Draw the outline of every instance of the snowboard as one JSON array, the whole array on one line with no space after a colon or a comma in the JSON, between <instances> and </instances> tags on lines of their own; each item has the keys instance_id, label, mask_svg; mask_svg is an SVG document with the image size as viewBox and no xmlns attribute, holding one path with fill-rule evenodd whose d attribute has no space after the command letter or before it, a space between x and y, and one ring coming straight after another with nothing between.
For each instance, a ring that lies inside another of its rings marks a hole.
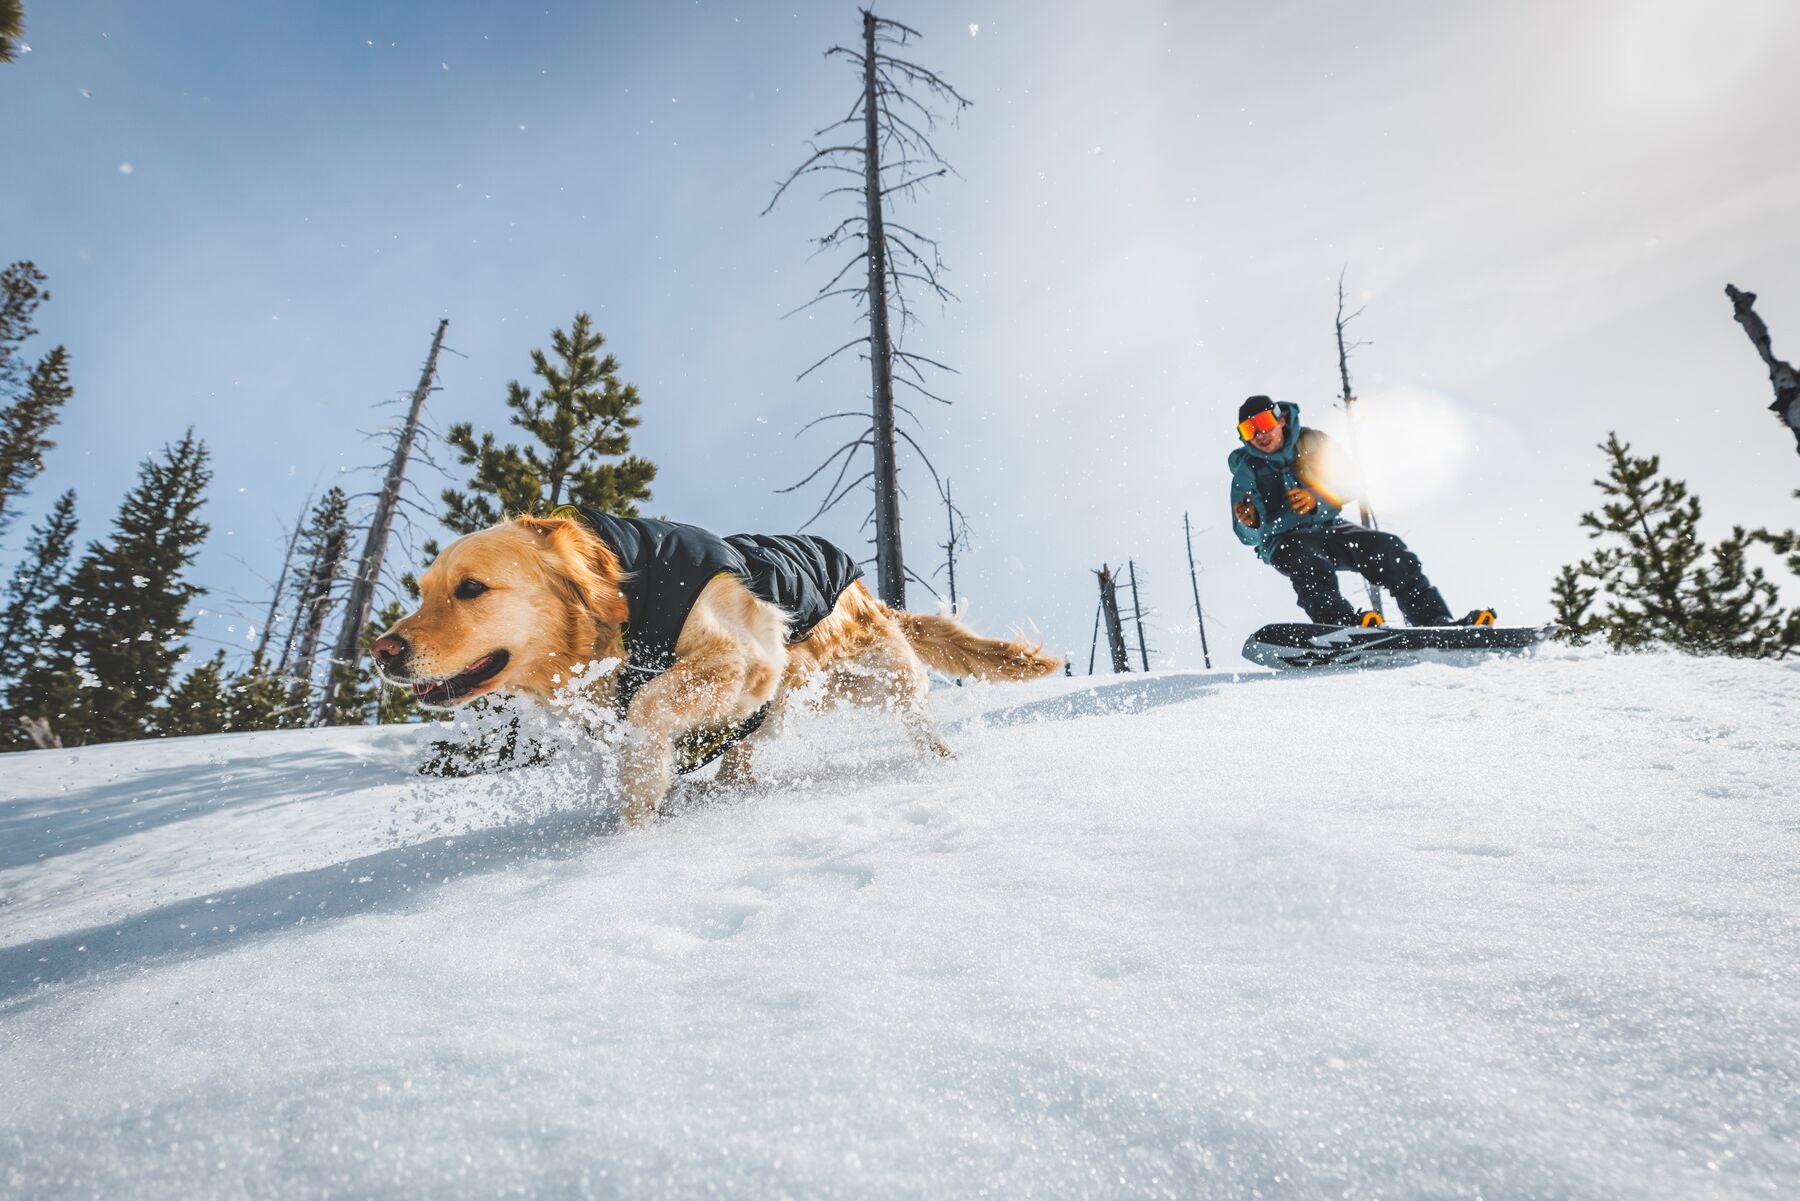
<instances>
[{"instance_id":1,"label":"snowboard","mask_svg":"<svg viewBox=\"0 0 1800 1201\"><path fill-rule=\"evenodd\" d=\"M1254 663L1279 669L1307 669L1398 665L1428 660L1463 661L1493 653L1524 652L1546 639L1550 630L1528 627L1468 626L1422 627L1342 627L1304 623L1278 623L1261 627L1244 643L1243 656Z\"/></svg>"}]
</instances>

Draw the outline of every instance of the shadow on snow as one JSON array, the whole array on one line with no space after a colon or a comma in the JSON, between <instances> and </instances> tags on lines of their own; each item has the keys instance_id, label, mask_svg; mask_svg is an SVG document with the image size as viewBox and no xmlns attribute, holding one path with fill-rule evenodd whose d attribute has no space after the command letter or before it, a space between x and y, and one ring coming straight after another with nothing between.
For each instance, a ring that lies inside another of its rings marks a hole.
<instances>
[{"instance_id":1,"label":"shadow on snow","mask_svg":"<svg viewBox=\"0 0 1800 1201\"><path fill-rule=\"evenodd\" d=\"M118 921L37 941L0 947L0 1008L47 985L76 981L117 967L146 967L173 957L190 958L229 950L259 936L312 929L349 916L404 910L446 884L498 870L524 858L568 858L585 851L594 837L612 835L620 828L616 809L600 813L565 813L397 848L174 903Z\"/></svg>"},{"instance_id":2,"label":"shadow on snow","mask_svg":"<svg viewBox=\"0 0 1800 1201\"><path fill-rule=\"evenodd\" d=\"M45 986L74 982L111 970L223 952L258 937L314 929L349 916L406 910L445 884L498 870L525 858L567 858L583 852L594 838L612 835L621 828L618 812L610 808L602 812L565 812L405 846L166 905L113 922L33 942L0 946L0 1006L16 1011ZM31 810L0 818L0 865L29 864L225 807L272 806L413 778L411 767L344 752L306 748L256 759L220 762L197 774L191 764L126 775L87 796L74 812ZM945 726L951 734L974 722L997 727L1135 713L1203 698L1222 684L1281 678L1274 674L1217 672L1118 677L1070 693L986 712ZM869 764L847 765L828 761L797 774L813 785L846 774L867 779ZM678 790L671 814L694 812L724 799L703 787ZM905 766L907 755L887 765L884 777Z\"/></svg>"},{"instance_id":3,"label":"shadow on snow","mask_svg":"<svg viewBox=\"0 0 1800 1201\"><path fill-rule=\"evenodd\" d=\"M361 755L339 749L308 746L272 753L261 751L235 759L227 742L217 760L183 763L139 771L124 764L112 780L63 795L50 795L0 806L0 870L26 866L91 849L137 833L218 812L272 808L385 784L406 782L417 778L410 762L397 763L379 754Z\"/></svg>"}]
</instances>

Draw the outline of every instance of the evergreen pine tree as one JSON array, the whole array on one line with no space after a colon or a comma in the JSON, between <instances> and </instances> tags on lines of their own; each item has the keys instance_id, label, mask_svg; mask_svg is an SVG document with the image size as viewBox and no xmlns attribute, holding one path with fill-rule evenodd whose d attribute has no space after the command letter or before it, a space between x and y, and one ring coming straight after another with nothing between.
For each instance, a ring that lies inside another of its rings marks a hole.
<instances>
[{"instance_id":1,"label":"evergreen pine tree","mask_svg":"<svg viewBox=\"0 0 1800 1201\"><path fill-rule=\"evenodd\" d=\"M50 299L50 294L42 288L47 278L31 261L16 261L0 272L0 392L11 397L25 377L25 366L17 353L24 343L38 332L31 323L38 307Z\"/></svg>"},{"instance_id":2,"label":"evergreen pine tree","mask_svg":"<svg viewBox=\"0 0 1800 1201\"><path fill-rule=\"evenodd\" d=\"M1592 615L1591 609L1598 591L1596 587L1582 585L1583 571L1590 564L1584 563L1578 567L1565 565L1553 585L1552 598L1558 638L1575 645L1584 645L1602 631L1604 623Z\"/></svg>"},{"instance_id":3,"label":"evergreen pine tree","mask_svg":"<svg viewBox=\"0 0 1800 1201\"><path fill-rule=\"evenodd\" d=\"M1800 610L1788 613L1780 607L1778 590L1761 569L1747 563L1747 553L1755 538L1742 527L1734 527L1732 535L1711 547L1709 565L1696 568L1689 593L1689 647L1696 652L1755 658L1784 657L1800 645Z\"/></svg>"},{"instance_id":4,"label":"evergreen pine tree","mask_svg":"<svg viewBox=\"0 0 1800 1201\"><path fill-rule=\"evenodd\" d=\"M1661 477L1659 456L1636 458L1614 432L1600 448L1608 459L1609 477L1594 482L1608 500L1597 514L1585 514L1581 521L1592 539L1604 540L1590 559L1563 569L1551 594L1566 637L1577 641L1598 633L1617 650L1662 645L1689 652L1747 657L1782 657L1800 645L1800 620L1779 608L1777 590L1762 570L1747 563L1747 550L1759 537L1741 528L1710 549L1699 535L1700 503L1683 482ZM1589 617L1590 606L1603 599L1604 609Z\"/></svg>"},{"instance_id":5,"label":"evergreen pine tree","mask_svg":"<svg viewBox=\"0 0 1800 1201\"><path fill-rule=\"evenodd\" d=\"M353 664L333 661L325 686L330 705L329 710L333 717L329 724L338 725L367 725L369 713L376 699L369 687L370 668L360 662Z\"/></svg>"},{"instance_id":6,"label":"evergreen pine tree","mask_svg":"<svg viewBox=\"0 0 1800 1201\"><path fill-rule=\"evenodd\" d=\"M196 518L210 475L207 449L189 430L181 442L141 465L139 482L119 508L110 543L93 542L45 615L49 637L40 662L26 673L10 699L14 710L47 721L66 746L140 738L151 729L155 703L167 689L175 665L187 648L179 643L192 628L186 607L203 590L182 578L210 527Z\"/></svg>"},{"instance_id":7,"label":"evergreen pine tree","mask_svg":"<svg viewBox=\"0 0 1800 1201\"><path fill-rule=\"evenodd\" d=\"M38 307L50 297L42 288L45 278L30 261L10 264L0 275L0 401L5 403L0 409L0 531L5 529L15 512L14 502L43 468L42 454L54 445L46 436L72 392L69 380L67 351L58 345L28 371L18 351L37 331L31 323Z\"/></svg>"},{"instance_id":8,"label":"evergreen pine tree","mask_svg":"<svg viewBox=\"0 0 1800 1201\"><path fill-rule=\"evenodd\" d=\"M55 445L46 434L60 417L60 409L73 393L69 380L66 349L59 346L49 352L31 372L22 395L0 411L0 531L9 524L15 512L14 501L25 492L27 486L43 469L43 453Z\"/></svg>"},{"instance_id":9,"label":"evergreen pine tree","mask_svg":"<svg viewBox=\"0 0 1800 1201\"><path fill-rule=\"evenodd\" d=\"M24 27L22 3L18 0L0 0L0 63L6 63L14 60Z\"/></svg>"},{"instance_id":10,"label":"evergreen pine tree","mask_svg":"<svg viewBox=\"0 0 1800 1201\"><path fill-rule=\"evenodd\" d=\"M396 600L390 602L377 612L365 628L360 640L356 666L335 664L329 682L335 711L355 715L355 719L339 724L364 724L372 713L378 724L401 724L418 720L435 720L439 714L421 709L410 692L384 684L375 671L369 649L379 636L406 615L408 609L403 602Z\"/></svg>"},{"instance_id":11,"label":"evergreen pine tree","mask_svg":"<svg viewBox=\"0 0 1800 1201\"><path fill-rule=\"evenodd\" d=\"M408 607L403 601L393 600L377 612L365 631L361 645L365 677L373 691L378 724L403 724L414 721L438 719L441 715L434 711L429 713L418 705L411 691L382 684L373 669L373 658L369 651L373 643L380 635L407 615Z\"/></svg>"},{"instance_id":12,"label":"evergreen pine tree","mask_svg":"<svg viewBox=\"0 0 1800 1201\"><path fill-rule=\"evenodd\" d=\"M221 650L209 659L192 669L169 694L164 708L156 715L155 732L165 736L185 736L218 733L232 728L224 678L225 652Z\"/></svg>"},{"instance_id":13,"label":"evergreen pine tree","mask_svg":"<svg viewBox=\"0 0 1800 1201\"><path fill-rule=\"evenodd\" d=\"M1777 554L1785 557L1785 564L1791 574L1800 577L1800 533L1794 530L1778 531L1760 529L1752 534L1752 539L1766 544ZM1800 498L1800 492L1795 493L1796 498Z\"/></svg>"},{"instance_id":14,"label":"evergreen pine tree","mask_svg":"<svg viewBox=\"0 0 1800 1201\"><path fill-rule=\"evenodd\" d=\"M248 667L229 676L224 685L229 714L229 729L243 731L268 730L290 725L304 725L309 712L305 707L295 710L288 704L289 682L269 669L261 656L253 658Z\"/></svg>"},{"instance_id":15,"label":"evergreen pine tree","mask_svg":"<svg viewBox=\"0 0 1800 1201\"><path fill-rule=\"evenodd\" d=\"M1643 645L1657 640L1680 644L1684 639L1683 582L1703 551L1698 536L1699 500L1688 493L1684 482L1660 478L1660 457L1635 458L1613 432L1601 449L1609 458L1609 478L1593 482L1609 500L1599 514L1585 513L1580 520L1593 540L1611 535L1615 543L1601 546L1589 563L1590 573L1614 599L1606 618L1606 635L1616 647Z\"/></svg>"},{"instance_id":16,"label":"evergreen pine tree","mask_svg":"<svg viewBox=\"0 0 1800 1201\"><path fill-rule=\"evenodd\" d=\"M554 365L541 349L532 350L533 371L543 383L538 394L516 380L509 385L506 403L512 411L510 421L534 440L523 447L499 444L490 432L476 438L469 422L452 426L447 442L458 451L460 463L475 468L466 492L448 488L443 494L445 524L458 533L474 532L510 515L542 512L568 502L622 515L636 515L638 502L648 500L656 469L650 462L629 454L629 432L641 423L635 412L640 402L635 385L621 384L614 356L597 357L604 340L585 313L577 314L569 331L553 330L552 347L559 361Z\"/></svg>"},{"instance_id":17,"label":"evergreen pine tree","mask_svg":"<svg viewBox=\"0 0 1800 1201\"><path fill-rule=\"evenodd\" d=\"M78 526L75 513L76 493L71 489L62 494L45 520L33 529L6 590L7 604L0 616L0 680L15 680L34 661L36 645L41 633L41 616L62 583Z\"/></svg>"}]
</instances>

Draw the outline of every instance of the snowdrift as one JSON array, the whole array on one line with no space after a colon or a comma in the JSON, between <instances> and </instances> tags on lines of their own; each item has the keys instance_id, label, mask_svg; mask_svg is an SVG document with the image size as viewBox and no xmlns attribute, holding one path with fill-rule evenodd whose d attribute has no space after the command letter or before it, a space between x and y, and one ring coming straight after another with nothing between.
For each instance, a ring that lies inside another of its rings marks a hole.
<instances>
[{"instance_id":1,"label":"snowdrift","mask_svg":"<svg viewBox=\"0 0 1800 1201\"><path fill-rule=\"evenodd\" d=\"M684 791L673 815L643 832L619 827L591 761L579 757L482 780L425 780L411 773L428 730L388 729L223 736L6 757L0 766L0 1191L6 1197L1360 1197L1711 1198L1800 1196L1800 707L1795 669L1780 664L1545 655L1532 660L1315 677L1180 673L940 690L933 696L957 760L921 763L880 714L799 719L761 756L762 786L746 795Z\"/></svg>"}]
</instances>

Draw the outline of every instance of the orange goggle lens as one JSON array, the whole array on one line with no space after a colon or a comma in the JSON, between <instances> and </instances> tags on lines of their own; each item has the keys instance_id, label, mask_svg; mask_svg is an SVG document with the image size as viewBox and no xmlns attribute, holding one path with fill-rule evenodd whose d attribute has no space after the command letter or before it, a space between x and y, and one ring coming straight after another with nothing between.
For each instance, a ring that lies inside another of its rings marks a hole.
<instances>
[{"instance_id":1,"label":"orange goggle lens","mask_svg":"<svg viewBox=\"0 0 1800 1201\"><path fill-rule=\"evenodd\" d=\"M1254 415L1248 419L1239 423L1237 428L1242 440L1248 441L1254 438L1257 433L1271 431L1278 427L1281 422L1272 408Z\"/></svg>"}]
</instances>

